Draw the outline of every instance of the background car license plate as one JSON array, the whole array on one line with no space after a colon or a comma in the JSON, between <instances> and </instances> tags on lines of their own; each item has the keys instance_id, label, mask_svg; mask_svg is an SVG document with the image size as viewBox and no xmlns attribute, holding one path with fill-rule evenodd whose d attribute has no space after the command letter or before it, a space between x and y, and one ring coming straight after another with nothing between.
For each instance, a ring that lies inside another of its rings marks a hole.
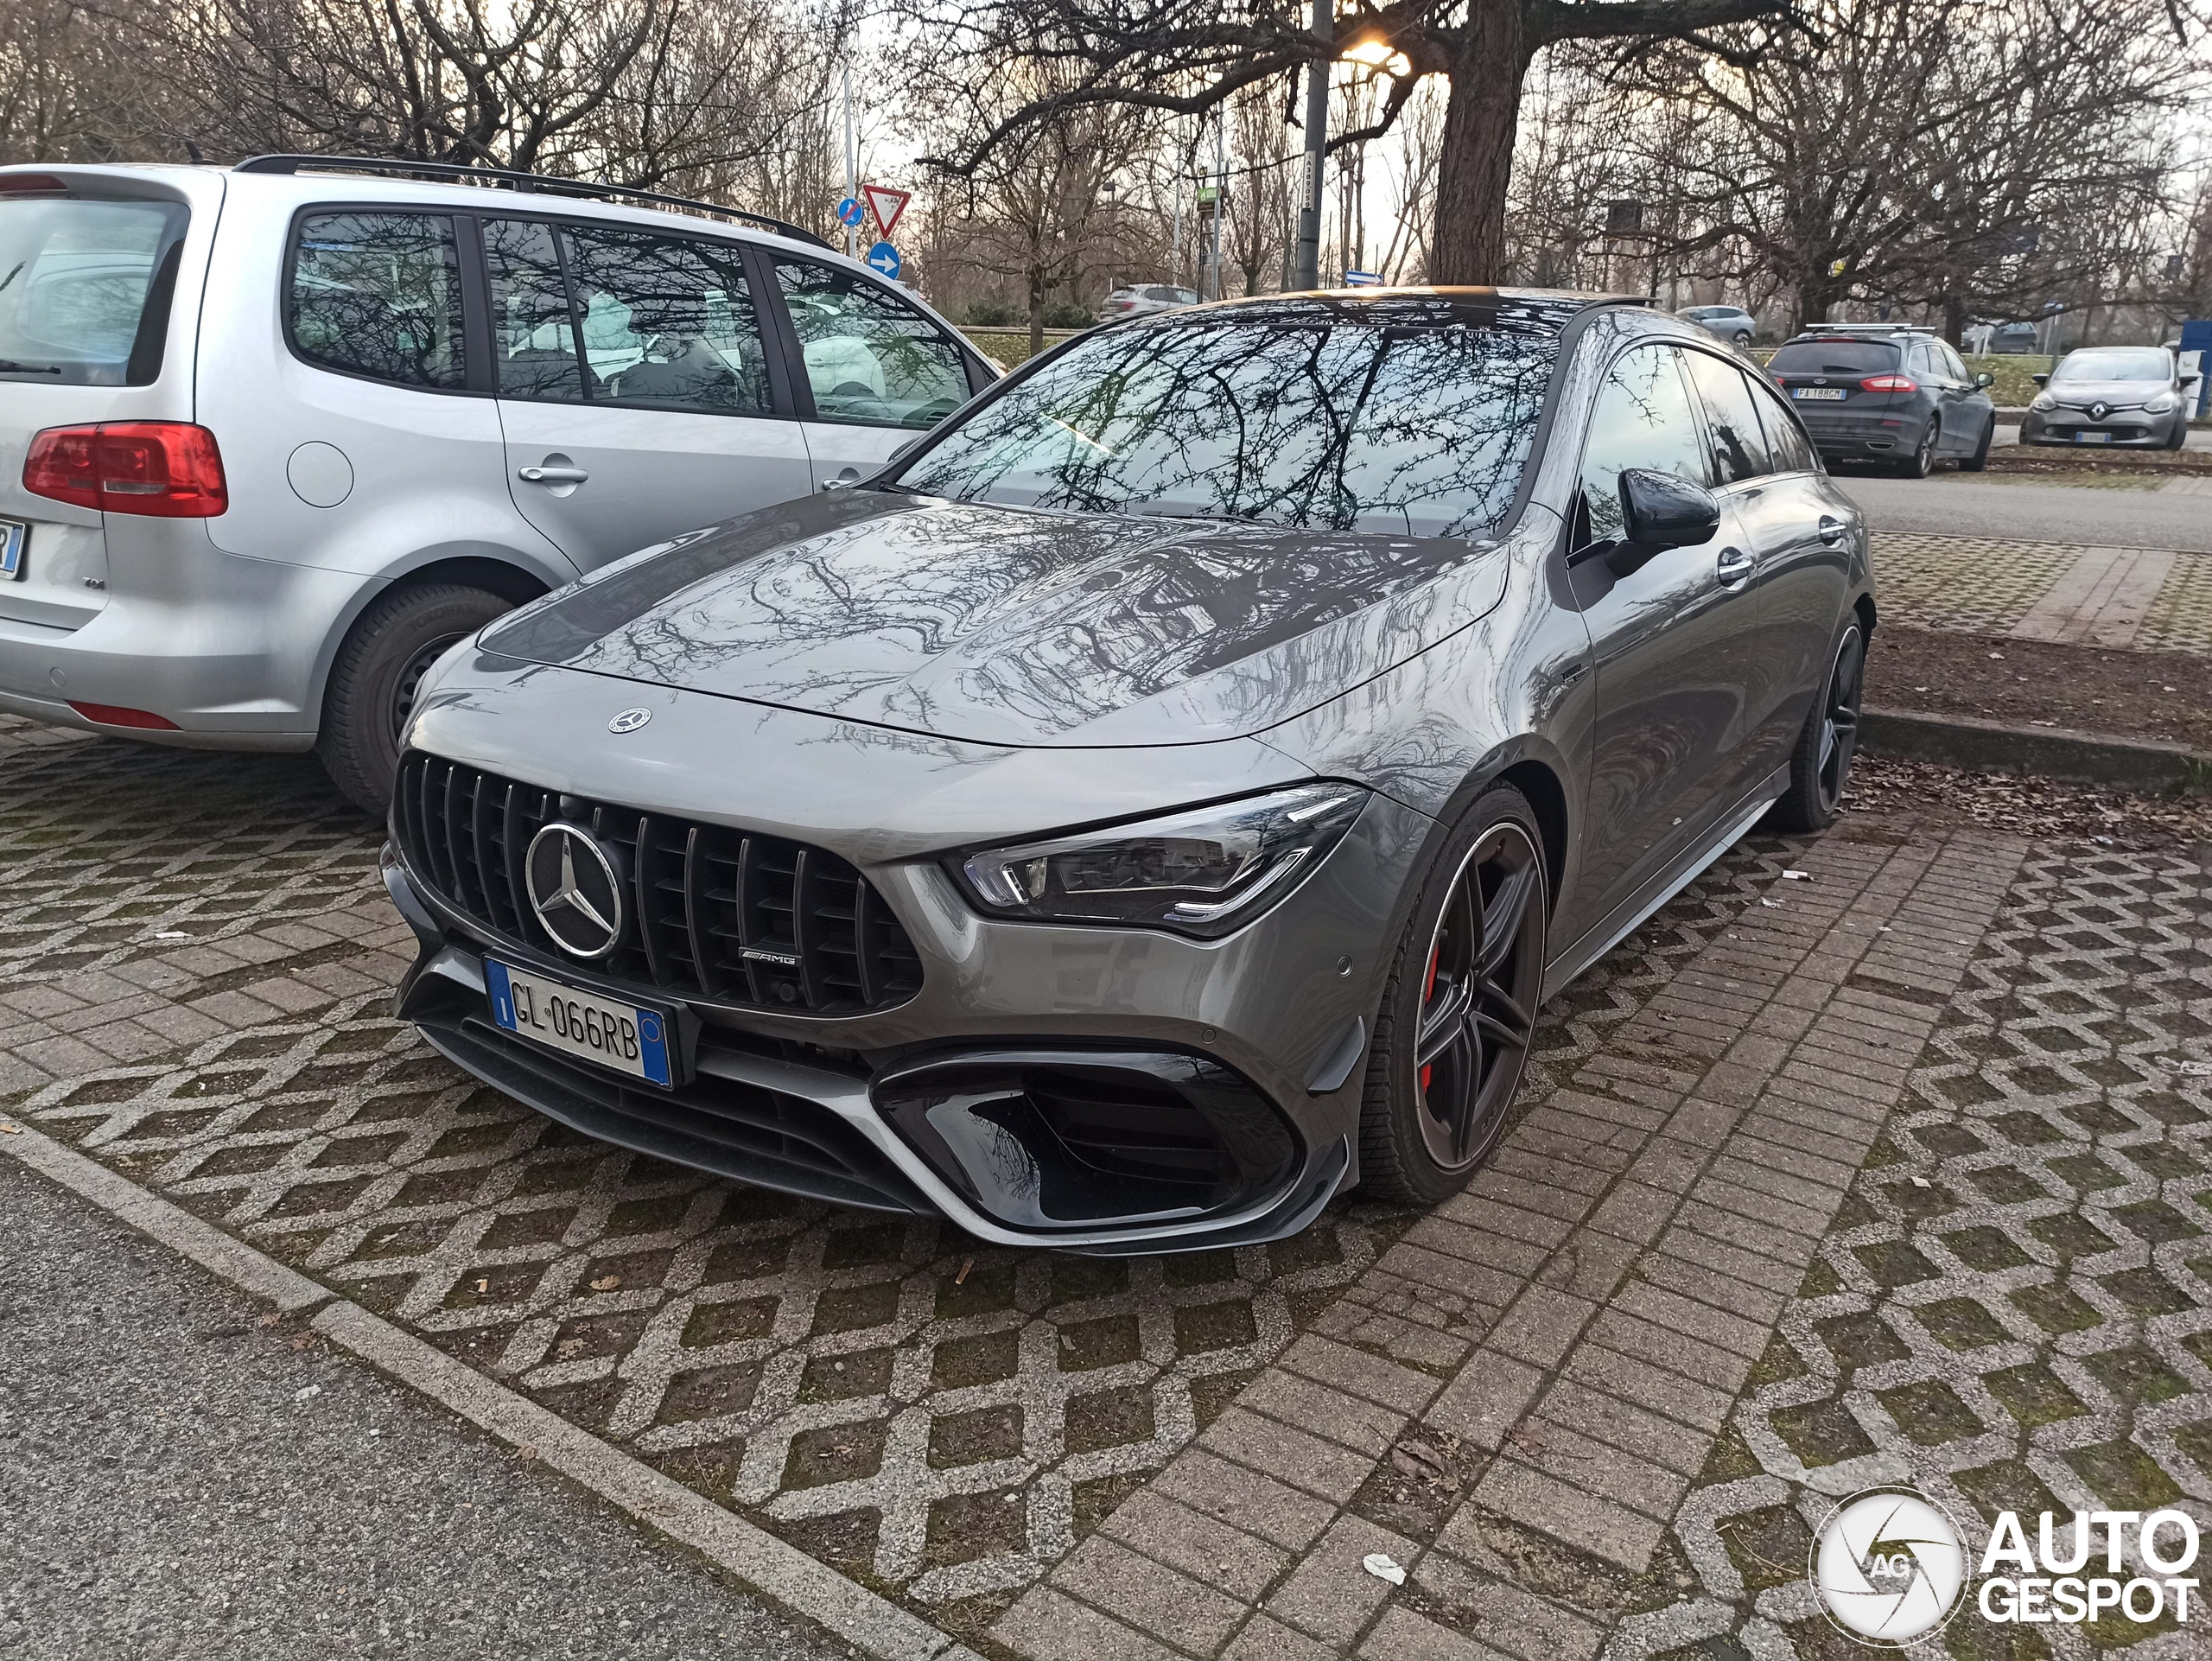
<instances>
[{"instance_id":1,"label":"background car license plate","mask_svg":"<svg viewBox=\"0 0 2212 1661\"><path fill-rule=\"evenodd\" d=\"M2111 436L2108 432L2081 430L2076 432L2075 436L2077 443L2106 443L2111 441Z\"/></svg>"},{"instance_id":2,"label":"background car license plate","mask_svg":"<svg viewBox=\"0 0 2212 1661\"><path fill-rule=\"evenodd\" d=\"M668 1017L659 1011L615 1000L535 975L487 958L483 964L493 1021L502 1028L562 1053L588 1060L664 1087L672 1085Z\"/></svg>"},{"instance_id":3,"label":"background car license plate","mask_svg":"<svg viewBox=\"0 0 2212 1661\"><path fill-rule=\"evenodd\" d=\"M1792 388L1792 397L1803 401L1842 401L1846 396L1846 390L1841 388L1810 387Z\"/></svg>"},{"instance_id":4,"label":"background car license plate","mask_svg":"<svg viewBox=\"0 0 2212 1661\"><path fill-rule=\"evenodd\" d=\"M23 575L25 553L28 538L28 525L17 521L0 519L0 580L20 578Z\"/></svg>"}]
</instances>

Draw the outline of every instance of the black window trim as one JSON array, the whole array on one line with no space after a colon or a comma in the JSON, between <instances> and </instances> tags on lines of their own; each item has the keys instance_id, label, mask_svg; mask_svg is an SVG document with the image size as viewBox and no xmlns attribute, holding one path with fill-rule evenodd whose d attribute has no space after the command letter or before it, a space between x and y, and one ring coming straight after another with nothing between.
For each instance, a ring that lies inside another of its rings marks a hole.
<instances>
[{"instance_id":1,"label":"black window trim","mask_svg":"<svg viewBox=\"0 0 2212 1661\"><path fill-rule=\"evenodd\" d=\"M518 403L544 403L575 408L595 408L761 421L806 420L798 404L784 334L779 332L780 296L763 289L766 249L741 236L702 234L596 217L518 209L474 212L479 237L477 297L484 321L486 374L494 396ZM482 225L490 220L542 223L551 227L571 317L580 372L588 375L588 361L583 352L579 296L569 273L565 240L557 233L563 228L607 228L713 245L735 252L753 292L753 309L760 329L772 406L768 410L721 410L671 404L586 397L579 400L537 398L496 391L496 367L492 364L492 309L488 263L481 250Z\"/></svg>"},{"instance_id":2,"label":"black window trim","mask_svg":"<svg viewBox=\"0 0 2212 1661\"><path fill-rule=\"evenodd\" d=\"M378 200L333 200L304 204L295 209L286 229L283 256L276 296L278 334L291 358L311 371L410 393L444 397L481 398L490 396L490 352L481 294L481 253L467 223L470 217L466 211ZM435 386L409 383L328 364L308 356L297 344L293 330L290 304L303 223L307 218L347 213L443 219L452 226L462 308L463 385ZM472 281L472 264L478 281Z\"/></svg>"},{"instance_id":3,"label":"black window trim","mask_svg":"<svg viewBox=\"0 0 2212 1661\"><path fill-rule=\"evenodd\" d=\"M1710 482L1718 474L1701 397L1694 382L1681 362L1681 351L1694 348L1692 342L1670 333L1654 331L1632 334L1605 353L1596 366L1593 386L1581 416L1572 474L1573 500L1567 512L1562 549L1571 567L1589 557L1591 549L1614 545L1590 541L1586 503L1582 481L1589 458L1592 428L1607 385L1615 370L1630 354L1641 349L1659 348L1676 353L1675 366L1685 395L1700 423L1700 445L1709 473L1707 480L1697 481L1718 495L1724 488ZM1557 387L1548 389L1546 417L1550 415L1549 403L1559 395Z\"/></svg>"},{"instance_id":4,"label":"black window trim","mask_svg":"<svg viewBox=\"0 0 2212 1661\"><path fill-rule=\"evenodd\" d=\"M1712 481L1707 486L1719 496L1762 487L1766 481L1782 476L1774 468L1770 444L1767 442L1762 427L1761 445L1768 453L1766 468L1746 478L1719 482L1722 469L1713 411L1694 375L1685 370L1685 377L1700 418ZM1748 381L1739 360L1724 351L1710 349L1696 341L1678 341L1684 349L1718 362Z\"/></svg>"}]
</instances>

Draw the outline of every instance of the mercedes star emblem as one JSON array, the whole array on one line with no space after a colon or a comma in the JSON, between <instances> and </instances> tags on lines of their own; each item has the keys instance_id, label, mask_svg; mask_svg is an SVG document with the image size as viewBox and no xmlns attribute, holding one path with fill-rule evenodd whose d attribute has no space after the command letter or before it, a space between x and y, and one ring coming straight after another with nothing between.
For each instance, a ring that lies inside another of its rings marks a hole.
<instances>
[{"instance_id":1,"label":"mercedes star emblem","mask_svg":"<svg viewBox=\"0 0 2212 1661\"><path fill-rule=\"evenodd\" d=\"M573 956L586 958L603 958L621 939L624 915L620 879L608 854L588 831L576 825L557 821L543 826L531 841L525 859L526 886L537 918L556 945Z\"/></svg>"},{"instance_id":2,"label":"mercedes star emblem","mask_svg":"<svg viewBox=\"0 0 2212 1661\"><path fill-rule=\"evenodd\" d=\"M607 724L607 729L611 734L621 735L635 731L648 723L652 717L651 710L642 707L634 707L621 711L611 718Z\"/></svg>"}]
</instances>

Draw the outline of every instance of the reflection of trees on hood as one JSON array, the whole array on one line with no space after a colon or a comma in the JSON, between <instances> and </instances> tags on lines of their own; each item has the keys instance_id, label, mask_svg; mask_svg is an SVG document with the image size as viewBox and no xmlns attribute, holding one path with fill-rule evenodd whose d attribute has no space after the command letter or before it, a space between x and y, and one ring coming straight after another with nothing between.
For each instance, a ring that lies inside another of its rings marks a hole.
<instances>
[{"instance_id":1,"label":"reflection of trees on hood","mask_svg":"<svg viewBox=\"0 0 2212 1661\"><path fill-rule=\"evenodd\" d=\"M1554 302L1399 296L1351 303L1296 297L1162 320L1091 340L1031 375L948 435L903 476L907 487L927 493L1096 512L1141 511L1320 528L1465 537L1497 523L1515 495L1552 367L1563 315Z\"/></svg>"},{"instance_id":2,"label":"reflection of trees on hood","mask_svg":"<svg viewBox=\"0 0 2212 1661\"><path fill-rule=\"evenodd\" d=\"M623 574L632 604L614 613L612 582L533 614L527 630L552 659L593 670L987 741L1023 741L1072 730L1200 677L1211 676L1206 705L1224 717L1311 705L1476 615L1466 608L1495 587L1500 550L1473 538L1502 517L1517 491L1556 352L1558 315L1503 302L1485 303L1484 328L1436 327L1431 302L1412 298L1350 309L1369 321L1342 330L1313 327L1316 302L1259 302L1235 313L1268 314L1267 328L1169 322L1100 337L1116 361L1092 365L1049 418L1112 432L1147 376L1164 437L1144 436L1144 478L1078 458L1054 475L1046 512L977 500L944 500L962 468L973 478L1009 431L1036 435L1038 398L1008 418L1025 382L938 442L900 482L914 496L853 493L778 509L778 535L762 535L749 520ZM499 633L494 649L533 656L521 630ZM1464 317L1465 301L1433 305Z\"/></svg>"}]
</instances>

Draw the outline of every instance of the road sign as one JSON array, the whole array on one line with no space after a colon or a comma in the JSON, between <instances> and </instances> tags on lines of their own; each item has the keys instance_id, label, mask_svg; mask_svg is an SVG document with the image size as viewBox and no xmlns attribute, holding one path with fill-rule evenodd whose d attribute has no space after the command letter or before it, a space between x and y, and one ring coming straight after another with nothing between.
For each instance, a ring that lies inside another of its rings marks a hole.
<instances>
[{"instance_id":1,"label":"road sign","mask_svg":"<svg viewBox=\"0 0 2212 1661\"><path fill-rule=\"evenodd\" d=\"M887 279L896 280L900 269L901 258L896 249L887 241L878 240L868 251L864 262Z\"/></svg>"},{"instance_id":2,"label":"road sign","mask_svg":"<svg viewBox=\"0 0 2212 1661\"><path fill-rule=\"evenodd\" d=\"M861 189L883 238L887 239L890 236L910 199L911 193L876 185L864 185Z\"/></svg>"},{"instance_id":3,"label":"road sign","mask_svg":"<svg viewBox=\"0 0 2212 1661\"><path fill-rule=\"evenodd\" d=\"M862 222L864 210L860 201L854 197L846 197L838 203L835 215L840 224L848 227L856 227Z\"/></svg>"},{"instance_id":4,"label":"road sign","mask_svg":"<svg viewBox=\"0 0 2212 1661\"><path fill-rule=\"evenodd\" d=\"M1379 274L1363 270L1346 270L1344 274L1344 286L1371 286L1381 285L1382 279Z\"/></svg>"}]
</instances>

